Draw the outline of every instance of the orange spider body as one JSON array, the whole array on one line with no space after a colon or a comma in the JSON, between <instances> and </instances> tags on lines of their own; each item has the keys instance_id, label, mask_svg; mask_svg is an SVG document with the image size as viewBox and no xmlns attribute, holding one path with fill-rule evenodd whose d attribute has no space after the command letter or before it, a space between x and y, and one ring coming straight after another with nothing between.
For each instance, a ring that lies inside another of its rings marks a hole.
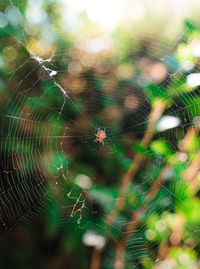
<instances>
[{"instance_id":1,"label":"orange spider body","mask_svg":"<svg viewBox=\"0 0 200 269\"><path fill-rule=\"evenodd\" d=\"M106 133L104 128L104 130L98 129L98 132L94 135L96 135L96 139L95 142L99 142L103 144L104 146L104 140L106 137Z\"/></svg>"}]
</instances>

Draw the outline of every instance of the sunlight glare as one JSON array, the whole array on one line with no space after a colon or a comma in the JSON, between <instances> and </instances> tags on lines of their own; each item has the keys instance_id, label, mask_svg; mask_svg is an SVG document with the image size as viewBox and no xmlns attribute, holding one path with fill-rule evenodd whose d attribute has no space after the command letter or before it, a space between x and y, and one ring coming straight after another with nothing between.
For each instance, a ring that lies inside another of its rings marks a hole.
<instances>
[{"instance_id":1,"label":"sunlight glare","mask_svg":"<svg viewBox=\"0 0 200 269\"><path fill-rule=\"evenodd\" d=\"M177 117L172 116L168 115L166 115L162 117L159 121L157 126L157 130L159 131L163 131L174 128L180 125L180 123L181 123L179 118Z\"/></svg>"},{"instance_id":2,"label":"sunlight glare","mask_svg":"<svg viewBox=\"0 0 200 269\"><path fill-rule=\"evenodd\" d=\"M74 19L75 14L77 15L85 11L89 20L94 23L99 23L105 30L108 29L112 29L119 20L122 14L123 10L126 0L108 0L110 1L104 0L100 0L102 1L96 0L72 0L74 1L68 0L61 0L66 7L66 9L71 11L73 12L68 12L74 15L72 19Z\"/></svg>"},{"instance_id":3,"label":"sunlight glare","mask_svg":"<svg viewBox=\"0 0 200 269\"><path fill-rule=\"evenodd\" d=\"M187 78L187 85L192 88L192 87L196 87L200 85L200 73L192 73L188 75Z\"/></svg>"}]
</instances>

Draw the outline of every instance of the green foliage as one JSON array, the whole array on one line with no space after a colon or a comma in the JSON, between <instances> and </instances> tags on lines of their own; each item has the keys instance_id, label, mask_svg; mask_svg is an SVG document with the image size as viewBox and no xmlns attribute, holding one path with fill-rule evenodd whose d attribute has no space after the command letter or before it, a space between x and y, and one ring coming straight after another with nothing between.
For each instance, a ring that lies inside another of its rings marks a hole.
<instances>
[{"instance_id":1,"label":"green foliage","mask_svg":"<svg viewBox=\"0 0 200 269\"><path fill-rule=\"evenodd\" d=\"M200 97L199 84L193 87L187 84L187 76L191 73L199 73L199 58L194 53L195 44L200 42L200 28L190 20L185 20L184 35L173 46L165 44L154 35L143 36L143 32L126 31L120 26L111 34L112 46L97 53L93 51L98 45L98 38L107 38L97 25L91 23L85 13L80 15L81 29L66 29L61 16L63 5L57 1L43 1L41 8L45 20L36 24L28 20L27 10L31 1L19 0L0 2L0 9L6 13L11 8L19 8L21 23L12 23L7 15L8 24L0 29L0 116L2 121L0 146L2 159L1 166L2 173L0 197L2 246L6 243L6 249L2 248L0 267L5 268L35 268L49 269L70 268L89 268L95 250L101 251L101 269L113 268L117 248L122 240L126 237L125 260L124 268L174 268L198 268L200 258L199 247L200 201L199 156L200 144L199 133ZM159 119L162 115L178 117L181 123L177 126L167 126L164 132L158 129ZM97 141L97 130L104 130L107 135L102 141ZM157 119L158 104L162 104L164 108ZM117 213L109 224L109 218L113 212ZM29 255L31 265L27 265L27 251ZM132 229L126 233L129 223L133 225ZM183 69L188 64L193 67ZM128 176L132 171L130 183Z\"/></svg>"}]
</instances>

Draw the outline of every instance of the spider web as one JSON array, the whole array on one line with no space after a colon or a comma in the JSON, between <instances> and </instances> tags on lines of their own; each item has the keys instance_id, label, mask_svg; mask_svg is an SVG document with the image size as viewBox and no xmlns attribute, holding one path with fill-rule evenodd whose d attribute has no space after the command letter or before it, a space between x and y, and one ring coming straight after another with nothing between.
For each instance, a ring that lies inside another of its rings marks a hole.
<instances>
[{"instance_id":1,"label":"spider web","mask_svg":"<svg viewBox=\"0 0 200 269\"><path fill-rule=\"evenodd\" d=\"M199 73L199 68L194 56L191 61L178 62L178 56L173 53L180 43L196 47L192 40L188 40L186 35L190 28L198 29L198 26L190 22L176 41L155 40L153 34L145 35L143 40L136 37L126 40L130 55L130 62L136 62L135 66L143 71L143 78L130 64L117 68L121 59L120 48L116 46L112 56L105 54L104 61L97 55L84 51L84 44L66 44L66 48L52 50L49 59L33 54L28 44L25 18L21 18L20 24L11 26L21 30L21 35L16 37L12 29L4 29L10 36L10 52L19 51L23 57L16 60L15 67L8 74L10 78L7 86L4 103L1 109L1 173L0 190L1 211L0 216L2 237L5 244L11 232L21 236L24 223L34 223L46 208L52 213L56 206L60 209L51 232L57 227L63 230L66 224L71 223L84 234L91 230L104 236L104 239L111 238L119 245L113 234L120 238L126 234L126 227L130 222L130 218L126 211L120 213L112 223L106 224L105 217L109 215L117 200L122 198L126 203L129 211L136 212L141 222L128 232L126 255L127 266L134 268L154 257L159 269L163 265L157 257L158 248L154 240L156 233L152 228L155 211L161 218L156 221L157 233L161 233L160 244L167 244L166 238L171 234L167 222L167 212L174 212L176 204L184 204L187 209L191 207L185 200L187 186L179 176L180 172L185 168L188 157L181 142L187 135L187 130L198 126L199 102L199 89L188 86L190 73ZM142 169L137 172L136 177L125 197L118 197L118 190L111 195L112 186L118 184L130 165L132 156L142 151L143 156ZM145 134L153 107L152 102L159 97L167 104L153 138L154 144L150 147L143 147L139 142ZM99 129L106 129L105 145L95 142L95 135ZM151 72L157 63L161 68L168 67L165 76L161 79ZM162 119L167 120L171 116L176 121L175 128L162 129ZM108 244L108 254L105 259L105 268L112 267L114 255ZM78 180L78 176L84 180L84 176L92 180L92 187L84 189ZM168 143L169 147L159 154L156 147L165 139ZM170 166L165 158L165 151L179 160ZM149 191L154 182L157 182L156 199ZM10 7L20 10L21 5L20 1L11 1ZM198 144L190 154L194 156L199 149ZM156 181L163 170L163 182ZM144 52L139 48L133 44L144 46ZM96 71L96 77L90 71L91 67ZM113 164L113 169L109 169L108 162ZM99 217L99 225L94 221ZM138 222L136 216L133 224ZM148 218L148 225L144 224Z\"/></svg>"}]
</instances>

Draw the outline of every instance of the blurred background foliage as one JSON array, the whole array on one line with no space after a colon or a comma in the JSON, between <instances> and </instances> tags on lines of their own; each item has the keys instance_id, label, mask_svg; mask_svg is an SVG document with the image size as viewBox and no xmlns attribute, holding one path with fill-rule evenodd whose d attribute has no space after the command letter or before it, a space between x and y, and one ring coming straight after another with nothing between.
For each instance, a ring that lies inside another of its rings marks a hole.
<instances>
[{"instance_id":1,"label":"blurred background foliage","mask_svg":"<svg viewBox=\"0 0 200 269\"><path fill-rule=\"evenodd\" d=\"M144 1L120 0L116 1L20 0L0 0L0 62L1 146L0 217L1 245L0 268L46 268L50 269L73 268L109 269L132 268L200 268L199 237L200 214L200 142L199 138L200 114L200 80L199 65L200 53L199 2L195 1ZM95 141L100 130L105 131L106 136L102 143Z\"/></svg>"}]
</instances>

